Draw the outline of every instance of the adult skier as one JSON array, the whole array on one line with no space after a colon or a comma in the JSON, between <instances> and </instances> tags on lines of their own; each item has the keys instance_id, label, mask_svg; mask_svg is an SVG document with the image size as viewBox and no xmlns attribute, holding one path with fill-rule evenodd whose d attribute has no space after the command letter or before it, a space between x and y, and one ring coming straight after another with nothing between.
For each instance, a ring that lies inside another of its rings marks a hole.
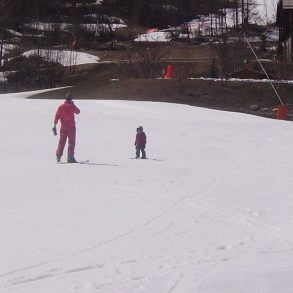
<instances>
[{"instance_id":1,"label":"adult skier","mask_svg":"<svg viewBox=\"0 0 293 293\"><path fill-rule=\"evenodd\" d=\"M141 159L146 159L145 147L146 145L146 135L143 130L143 127L141 126L140 125L137 129L136 139L135 140L136 154L136 158L137 160L140 156L140 151L142 154Z\"/></svg>"},{"instance_id":2,"label":"adult skier","mask_svg":"<svg viewBox=\"0 0 293 293\"><path fill-rule=\"evenodd\" d=\"M79 108L74 105L73 99L73 95L69 93L66 94L64 103L58 107L57 111L55 115L53 131L56 136L57 132L56 126L60 120L61 124L60 133L60 138L58 146L56 153L57 162L60 162L67 139L68 137L68 152L67 163L77 163L76 158L75 160L74 154L76 138L76 131L74 114L79 114L80 112Z\"/></svg>"}]
</instances>

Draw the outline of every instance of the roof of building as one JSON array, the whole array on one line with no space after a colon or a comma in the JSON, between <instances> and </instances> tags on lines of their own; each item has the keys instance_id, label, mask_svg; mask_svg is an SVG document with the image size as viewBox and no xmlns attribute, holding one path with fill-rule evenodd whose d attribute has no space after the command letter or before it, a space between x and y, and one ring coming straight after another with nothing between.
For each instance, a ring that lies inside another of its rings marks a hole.
<instances>
[{"instance_id":1,"label":"roof of building","mask_svg":"<svg viewBox=\"0 0 293 293\"><path fill-rule=\"evenodd\" d=\"M230 74L230 77L234 78L249 79L267 79L266 75L262 72L248 68L244 67L235 72Z\"/></svg>"},{"instance_id":2,"label":"roof of building","mask_svg":"<svg viewBox=\"0 0 293 293\"><path fill-rule=\"evenodd\" d=\"M282 4L283 9L293 9L293 0L279 0L279 4L283 3Z\"/></svg>"}]
</instances>

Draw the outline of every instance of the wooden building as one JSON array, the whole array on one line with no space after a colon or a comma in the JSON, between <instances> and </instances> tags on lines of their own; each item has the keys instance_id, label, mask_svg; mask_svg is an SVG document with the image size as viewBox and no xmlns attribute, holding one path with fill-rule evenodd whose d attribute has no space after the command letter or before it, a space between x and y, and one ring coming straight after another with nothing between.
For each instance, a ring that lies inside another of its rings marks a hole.
<instances>
[{"instance_id":1,"label":"wooden building","mask_svg":"<svg viewBox=\"0 0 293 293\"><path fill-rule=\"evenodd\" d=\"M262 72L251 69L245 67L231 74L230 75L231 78L246 79L267 79L266 75Z\"/></svg>"},{"instance_id":2,"label":"wooden building","mask_svg":"<svg viewBox=\"0 0 293 293\"><path fill-rule=\"evenodd\" d=\"M284 46L285 51L285 55L288 61L293 61L293 0L279 0L277 10L277 23L279 27L280 34L279 36L279 40Z\"/></svg>"}]
</instances>

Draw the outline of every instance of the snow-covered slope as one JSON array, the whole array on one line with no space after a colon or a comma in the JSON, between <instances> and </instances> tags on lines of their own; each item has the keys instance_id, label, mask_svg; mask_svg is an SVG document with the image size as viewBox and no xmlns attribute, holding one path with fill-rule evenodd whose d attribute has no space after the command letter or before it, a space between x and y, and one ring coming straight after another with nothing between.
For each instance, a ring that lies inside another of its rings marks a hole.
<instances>
[{"instance_id":1,"label":"snow-covered slope","mask_svg":"<svg viewBox=\"0 0 293 293\"><path fill-rule=\"evenodd\" d=\"M26 57L33 56L38 54L43 58L48 61L59 63L63 65L64 66L77 65L97 63L99 62L99 57L92 55L87 53L74 51L64 50L48 50L42 49L40 50L32 50L28 51L23 54Z\"/></svg>"},{"instance_id":2,"label":"snow-covered slope","mask_svg":"<svg viewBox=\"0 0 293 293\"><path fill-rule=\"evenodd\" d=\"M293 126L291 122L271 120L240 114L209 110L182 105L146 102L106 101L76 101L82 112L77 118L78 139L76 157L81 160L89 159L91 164L56 164L54 154L58 139L51 132L54 113L60 101L23 100L25 94L0 96L1 169L0 244L0 292L27 293L138 293L193 293L197 292L212 293L291 293L293 286L293 201L292 196ZM135 128L142 123L148 136L147 153L149 160L133 160Z\"/></svg>"}]
</instances>

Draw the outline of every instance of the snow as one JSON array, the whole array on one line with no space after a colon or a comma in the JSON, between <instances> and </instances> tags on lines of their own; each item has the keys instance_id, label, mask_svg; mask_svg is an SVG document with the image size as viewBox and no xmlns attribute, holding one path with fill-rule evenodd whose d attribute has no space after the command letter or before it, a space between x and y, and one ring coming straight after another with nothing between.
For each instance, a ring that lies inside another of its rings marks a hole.
<instances>
[{"instance_id":1,"label":"snow","mask_svg":"<svg viewBox=\"0 0 293 293\"><path fill-rule=\"evenodd\" d=\"M265 25L268 23L274 23L276 20L276 16L277 4L278 0L257 0L256 5L253 11L255 15L251 21L260 25ZM200 15L196 18L187 23L190 33L190 37L196 37L201 36L210 35L211 15L203 16L205 15ZM171 40L171 35L166 31L171 31L175 32L180 30L184 26L183 24L176 28L170 28L156 32L152 32L141 35L136 38L135 41L162 42L167 42ZM234 26L234 13L232 9L226 9L227 16L226 23L227 28L230 28ZM275 29L268 32L268 41L278 41L279 35L278 29ZM214 17L213 22L213 31L214 35L220 34L222 33L222 29L218 27L217 21ZM185 38L188 36L183 34L179 34L178 37L181 38ZM259 37L257 37L255 41L259 41Z\"/></svg>"},{"instance_id":2,"label":"snow","mask_svg":"<svg viewBox=\"0 0 293 293\"><path fill-rule=\"evenodd\" d=\"M17 37L21 37L24 36L20 33L14 30L10 29L6 29L6 31Z\"/></svg>"},{"instance_id":3,"label":"snow","mask_svg":"<svg viewBox=\"0 0 293 293\"><path fill-rule=\"evenodd\" d=\"M113 23L105 24L102 23L98 24L81 24L81 27L87 31L90 32L100 32L111 31L109 30L115 31L122 28L126 28L127 26L127 25L119 23Z\"/></svg>"},{"instance_id":4,"label":"snow","mask_svg":"<svg viewBox=\"0 0 293 293\"><path fill-rule=\"evenodd\" d=\"M53 30L59 31L57 30L64 31L68 31L72 30L72 24L68 23L53 23L37 22L33 22L31 23L27 23L26 22L25 27L41 31L55 31ZM123 23L107 23L91 24L86 23L84 24L80 24L80 27L89 32L96 31L108 31L110 30L115 31L121 28L123 28L127 27L127 25ZM114 21L114 20L118 21L120 19L116 18L109 18L110 21Z\"/></svg>"},{"instance_id":5,"label":"snow","mask_svg":"<svg viewBox=\"0 0 293 293\"><path fill-rule=\"evenodd\" d=\"M198 78L190 78L188 79L195 80L206 80L218 82L218 81L223 82L229 82L227 81L236 82L261 83L269 83L271 82L275 84L293 84L293 80L283 80L265 79L249 79L231 78L207 78L202 77ZM259 61L272 62L271 60L267 59L262 59Z\"/></svg>"},{"instance_id":6,"label":"snow","mask_svg":"<svg viewBox=\"0 0 293 293\"><path fill-rule=\"evenodd\" d=\"M279 0L257 0L257 6L256 10L260 15L262 19L263 19L265 23L268 22L273 22L273 24L276 20L277 5L278 1Z\"/></svg>"},{"instance_id":7,"label":"snow","mask_svg":"<svg viewBox=\"0 0 293 293\"><path fill-rule=\"evenodd\" d=\"M0 72L0 82L6 82L7 80L8 75L9 75L16 72L17 71L3 71L5 72Z\"/></svg>"},{"instance_id":8,"label":"snow","mask_svg":"<svg viewBox=\"0 0 293 293\"><path fill-rule=\"evenodd\" d=\"M16 48L16 45L12 44L4 43L3 46L3 54L5 54L12 50Z\"/></svg>"},{"instance_id":9,"label":"snow","mask_svg":"<svg viewBox=\"0 0 293 293\"><path fill-rule=\"evenodd\" d=\"M140 35L134 40L137 42L141 41L144 42L167 42L171 40L171 34L168 32L159 31L157 32L152 32Z\"/></svg>"},{"instance_id":10,"label":"snow","mask_svg":"<svg viewBox=\"0 0 293 293\"><path fill-rule=\"evenodd\" d=\"M39 55L43 58L47 60L56 62L62 64L63 66L78 65L87 64L98 63L100 59L96 56L87 53L74 51L64 50L48 50L42 49L40 50L39 51ZM26 57L33 56L38 54L38 50L34 49L36 50L31 50L24 53L22 54Z\"/></svg>"},{"instance_id":11,"label":"snow","mask_svg":"<svg viewBox=\"0 0 293 293\"><path fill-rule=\"evenodd\" d=\"M98 293L159 293L163 292L182 293L193 292L216 293L291 293L293 286L293 203L292 196L293 126L291 122L271 120L249 115L210 110L183 105L146 102L118 101L75 101L81 112L77 117L77 142L76 157L81 160L89 159L91 164L56 164L54 152L59 138L52 135L53 117L60 100L27 100L28 93L0 95L0 108L5 110L0 114L1 152L0 260L0 292L27 293ZM135 128L142 123L148 138L147 155L154 160L129 160L134 154Z\"/></svg>"},{"instance_id":12,"label":"snow","mask_svg":"<svg viewBox=\"0 0 293 293\"><path fill-rule=\"evenodd\" d=\"M25 23L24 26L28 28L37 30L42 31L52 31L56 30L65 31L70 30L71 26L71 24L65 23L56 23L46 22L42 22L34 21L36 22Z\"/></svg>"},{"instance_id":13,"label":"snow","mask_svg":"<svg viewBox=\"0 0 293 293\"><path fill-rule=\"evenodd\" d=\"M85 6L83 5L87 6L96 5L94 4L98 5L102 3L104 1L102 0L96 0L96 2L94 3L88 3L88 4L83 2L83 1L78 2L78 0L76 4L78 5L76 6ZM71 3L67 3L66 5L67 7L71 7L72 5Z\"/></svg>"}]
</instances>

